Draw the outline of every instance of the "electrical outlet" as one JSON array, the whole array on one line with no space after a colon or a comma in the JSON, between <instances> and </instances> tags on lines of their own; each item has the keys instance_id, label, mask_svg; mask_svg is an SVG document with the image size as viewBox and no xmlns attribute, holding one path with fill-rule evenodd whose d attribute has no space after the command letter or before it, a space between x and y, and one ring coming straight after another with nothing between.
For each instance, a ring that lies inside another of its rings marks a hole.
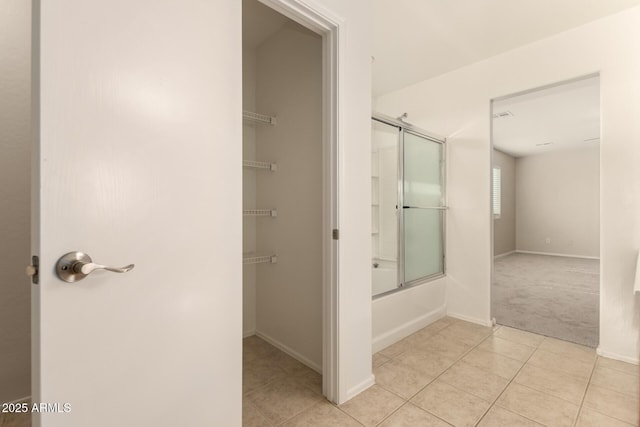
<instances>
[{"instance_id":1,"label":"electrical outlet","mask_svg":"<svg viewBox=\"0 0 640 427\"><path fill-rule=\"evenodd\" d=\"M551 242L551 239L548 237L545 238L545 243L548 244L552 243Z\"/></svg>"}]
</instances>

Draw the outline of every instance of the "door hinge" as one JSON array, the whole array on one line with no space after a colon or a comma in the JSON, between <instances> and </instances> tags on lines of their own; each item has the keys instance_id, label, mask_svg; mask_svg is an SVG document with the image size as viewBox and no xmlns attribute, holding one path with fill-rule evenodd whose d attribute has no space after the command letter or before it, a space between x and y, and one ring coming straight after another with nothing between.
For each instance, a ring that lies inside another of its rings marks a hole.
<instances>
[{"instance_id":1,"label":"door hinge","mask_svg":"<svg viewBox=\"0 0 640 427\"><path fill-rule=\"evenodd\" d=\"M339 229L333 229L332 232L332 236L333 240L339 240Z\"/></svg>"},{"instance_id":2,"label":"door hinge","mask_svg":"<svg viewBox=\"0 0 640 427\"><path fill-rule=\"evenodd\" d=\"M26 267L26 272L27 276L30 276L33 284L39 284L39 257L34 255L33 257L32 255L32 264Z\"/></svg>"}]
</instances>

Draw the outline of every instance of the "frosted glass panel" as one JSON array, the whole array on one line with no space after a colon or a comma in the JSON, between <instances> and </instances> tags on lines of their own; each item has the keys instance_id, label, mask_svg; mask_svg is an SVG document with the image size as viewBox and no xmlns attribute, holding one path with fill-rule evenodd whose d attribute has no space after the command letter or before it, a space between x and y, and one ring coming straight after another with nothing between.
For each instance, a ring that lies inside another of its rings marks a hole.
<instances>
[{"instance_id":1,"label":"frosted glass panel","mask_svg":"<svg viewBox=\"0 0 640 427\"><path fill-rule=\"evenodd\" d=\"M403 234L404 240L404 282L407 283L443 272L443 244L442 233L443 225L442 216L445 212L439 209L443 203L443 197L441 162L443 145L412 133L406 132L404 136L403 218L404 226Z\"/></svg>"},{"instance_id":2,"label":"frosted glass panel","mask_svg":"<svg viewBox=\"0 0 640 427\"><path fill-rule=\"evenodd\" d=\"M441 170L440 165L442 157L442 144L437 143L416 135L406 132L404 136L404 205L416 207L436 207L441 206L442 200L442 193Z\"/></svg>"},{"instance_id":3,"label":"frosted glass panel","mask_svg":"<svg viewBox=\"0 0 640 427\"><path fill-rule=\"evenodd\" d=\"M405 283L443 272L442 233L442 219L443 211L432 209L403 209L404 219L404 276Z\"/></svg>"}]
</instances>

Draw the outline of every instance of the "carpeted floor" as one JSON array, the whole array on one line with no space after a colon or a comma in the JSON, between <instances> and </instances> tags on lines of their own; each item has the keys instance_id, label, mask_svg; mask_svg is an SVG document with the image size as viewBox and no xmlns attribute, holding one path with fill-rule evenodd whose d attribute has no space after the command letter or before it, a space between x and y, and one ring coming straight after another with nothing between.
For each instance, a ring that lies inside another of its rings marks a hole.
<instances>
[{"instance_id":1,"label":"carpeted floor","mask_svg":"<svg viewBox=\"0 0 640 427\"><path fill-rule=\"evenodd\" d=\"M494 281L492 289L492 312L498 324L512 327L592 347L597 347L599 338L599 260L515 253L494 260Z\"/></svg>"}]
</instances>

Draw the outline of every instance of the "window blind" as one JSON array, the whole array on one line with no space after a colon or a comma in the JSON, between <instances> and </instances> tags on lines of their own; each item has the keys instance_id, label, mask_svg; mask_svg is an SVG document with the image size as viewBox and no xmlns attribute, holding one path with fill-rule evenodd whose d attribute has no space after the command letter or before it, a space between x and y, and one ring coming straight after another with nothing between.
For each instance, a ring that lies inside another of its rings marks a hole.
<instances>
[{"instance_id":1,"label":"window blind","mask_svg":"<svg viewBox=\"0 0 640 427\"><path fill-rule=\"evenodd\" d=\"M492 208L494 219L500 218L501 212L501 169L498 167L494 167L492 175Z\"/></svg>"}]
</instances>

